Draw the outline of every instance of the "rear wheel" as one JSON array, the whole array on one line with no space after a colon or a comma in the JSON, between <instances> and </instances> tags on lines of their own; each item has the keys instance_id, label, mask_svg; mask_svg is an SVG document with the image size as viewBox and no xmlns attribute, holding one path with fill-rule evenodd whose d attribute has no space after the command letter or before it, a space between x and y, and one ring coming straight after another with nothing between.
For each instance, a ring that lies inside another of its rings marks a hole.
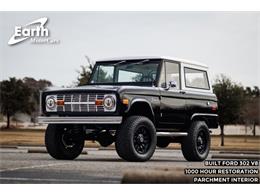
<instances>
[{"instance_id":1,"label":"rear wheel","mask_svg":"<svg viewBox=\"0 0 260 195\"><path fill-rule=\"evenodd\" d=\"M45 144L48 152L52 157L56 159L67 160L72 160L79 156L81 153L83 149L84 145L84 136L83 132L80 128L78 129L76 128L72 125L61 125L49 124L46 130L45 137Z\"/></svg>"},{"instance_id":2,"label":"rear wheel","mask_svg":"<svg viewBox=\"0 0 260 195\"><path fill-rule=\"evenodd\" d=\"M184 138L181 145L182 151L183 154L186 160L191 161L202 161L206 159L208 155L210 148L210 135L209 130L205 122L203 121L194 121L191 125L189 130L188 133L187 137Z\"/></svg>"},{"instance_id":3,"label":"rear wheel","mask_svg":"<svg viewBox=\"0 0 260 195\"><path fill-rule=\"evenodd\" d=\"M156 144L156 132L155 128L153 124L147 117L141 116L131 116L125 120L122 125L119 129L116 134L116 143L115 141L116 150L119 156L124 159L128 161L145 161L149 160L152 156L155 150Z\"/></svg>"}]
</instances>

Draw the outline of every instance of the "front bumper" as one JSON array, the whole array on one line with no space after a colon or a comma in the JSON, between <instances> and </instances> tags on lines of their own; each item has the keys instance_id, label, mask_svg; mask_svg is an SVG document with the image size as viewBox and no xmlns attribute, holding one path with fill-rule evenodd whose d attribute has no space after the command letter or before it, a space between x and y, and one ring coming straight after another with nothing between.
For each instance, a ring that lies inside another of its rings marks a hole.
<instances>
[{"instance_id":1,"label":"front bumper","mask_svg":"<svg viewBox=\"0 0 260 195\"><path fill-rule=\"evenodd\" d=\"M100 116L82 117L68 117L52 116L48 117L40 116L42 117L38 117L38 122L41 124L121 124L122 122L122 116Z\"/></svg>"}]
</instances>

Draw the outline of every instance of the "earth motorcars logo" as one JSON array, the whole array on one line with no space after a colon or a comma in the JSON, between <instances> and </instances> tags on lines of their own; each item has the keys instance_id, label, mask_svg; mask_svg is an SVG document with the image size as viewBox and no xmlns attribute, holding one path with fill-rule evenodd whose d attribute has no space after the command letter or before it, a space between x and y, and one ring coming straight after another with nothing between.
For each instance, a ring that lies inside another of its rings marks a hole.
<instances>
[{"instance_id":1,"label":"earth motorcars logo","mask_svg":"<svg viewBox=\"0 0 260 195\"><path fill-rule=\"evenodd\" d=\"M43 17L43 18L38 19L23 26L15 26L15 31L14 33L8 42L8 45L14 45L22 42L28 39L30 39L32 44L56 44L60 42L60 40L55 39L51 39L49 38L50 32L46 25L48 21L48 19L47 17Z\"/></svg>"}]
</instances>

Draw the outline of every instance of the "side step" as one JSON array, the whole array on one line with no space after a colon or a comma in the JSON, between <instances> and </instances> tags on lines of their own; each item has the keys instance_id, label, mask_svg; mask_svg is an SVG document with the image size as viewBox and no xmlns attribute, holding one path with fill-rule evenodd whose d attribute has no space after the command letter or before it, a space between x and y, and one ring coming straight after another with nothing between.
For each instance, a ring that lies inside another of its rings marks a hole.
<instances>
[{"instance_id":1,"label":"side step","mask_svg":"<svg viewBox=\"0 0 260 195\"><path fill-rule=\"evenodd\" d=\"M157 137L179 137L186 136L189 134L186 132L158 132L156 133Z\"/></svg>"}]
</instances>

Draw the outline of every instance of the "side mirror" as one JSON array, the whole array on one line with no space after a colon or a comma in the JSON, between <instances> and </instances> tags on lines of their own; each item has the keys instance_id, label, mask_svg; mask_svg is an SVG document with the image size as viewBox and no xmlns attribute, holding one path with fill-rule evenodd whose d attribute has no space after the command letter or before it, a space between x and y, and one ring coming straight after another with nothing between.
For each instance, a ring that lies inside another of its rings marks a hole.
<instances>
[{"instance_id":1,"label":"side mirror","mask_svg":"<svg viewBox=\"0 0 260 195\"><path fill-rule=\"evenodd\" d=\"M169 81L169 88L173 88L177 87L177 83L174 81Z\"/></svg>"},{"instance_id":2,"label":"side mirror","mask_svg":"<svg viewBox=\"0 0 260 195\"><path fill-rule=\"evenodd\" d=\"M171 89L169 88L173 88L177 87L177 83L174 81L169 81L168 85L167 83L163 83L162 82L161 87L166 89L167 90Z\"/></svg>"}]
</instances>

